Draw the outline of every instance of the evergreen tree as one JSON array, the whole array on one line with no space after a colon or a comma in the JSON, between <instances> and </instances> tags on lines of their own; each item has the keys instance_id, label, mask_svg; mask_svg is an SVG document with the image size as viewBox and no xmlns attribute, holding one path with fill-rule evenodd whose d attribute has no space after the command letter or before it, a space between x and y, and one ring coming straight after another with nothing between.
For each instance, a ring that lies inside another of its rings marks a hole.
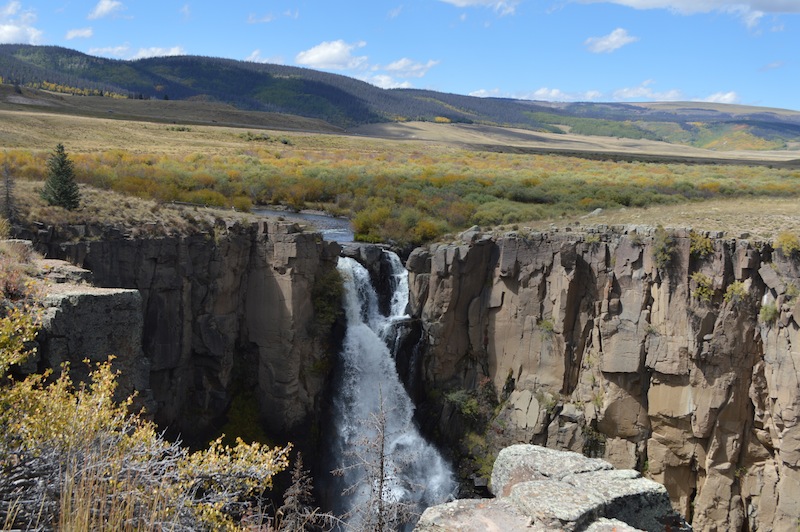
<instances>
[{"instance_id":1,"label":"evergreen tree","mask_svg":"<svg viewBox=\"0 0 800 532\"><path fill-rule=\"evenodd\" d=\"M14 196L14 182L10 168L7 162L2 165L2 212L1 210L0 215L11 223L15 220L17 212Z\"/></svg>"},{"instance_id":2,"label":"evergreen tree","mask_svg":"<svg viewBox=\"0 0 800 532\"><path fill-rule=\"evenodd\" d=\"M63 144L59 143L54 152L47 161L48 176L41 194L42 198L50 204L60 206L70 210L78 208L80 201L80 193L75 179L73 163L65 151Z\"/></svg>"}]
</instances>

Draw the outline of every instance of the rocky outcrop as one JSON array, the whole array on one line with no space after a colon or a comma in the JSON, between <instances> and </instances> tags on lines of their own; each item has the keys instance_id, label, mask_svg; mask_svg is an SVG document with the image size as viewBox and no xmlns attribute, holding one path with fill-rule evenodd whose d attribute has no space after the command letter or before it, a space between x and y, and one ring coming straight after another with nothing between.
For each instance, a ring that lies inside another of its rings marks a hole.
<instances>
[{"instance_id":1,"label":"rocky outcrop","mask_svg":"<svg viewBox=\"0 0 800 532\"><path fill-rule=\"evenodd\" d=\"M467 455L479 448L489 456L506 445L522 442L582 452L605 459L617 467L636 468L667 487L673 506L700 530L783 530L796 527L800 513L800 427L798 423L800 364L800 259L772 249L769 244L686 230L659 231L644 227L596 227L582 232L518 233L489 237L472 230L455 243L416 249L409 258L412 312L421 322L427 338L424 373L431 401L457 389L476 394L489 380L502 407L480 434L471 436ZM465 416L444 404L439 411L439 433L461 429Z\"/></svg>"},{"instance_id":2,"label":"rocky outcrop","mask_svg":"<svg viewBox=\"0 0 800 532\"><path fill-rule=\"evenodd\" d=\"M57 373L67 366L74 381L87 382L92 363L103 362L112 357L112 366L118 373L118 395L123 399L136 392L136 405L152 411L154 404L149 382L149 363L142 351L143 316L141 296L137 290L113 288L99 288L90 284L91 272L59 260L46 259L35 262L35 270L42 281L37 290L43 294L41 328L37 337L38 349L22 369L26 373L49 367Z\"/></svg>"},{"instance_id":3,"label":"rocky outcrop","mask_svg":"<svg viewBox=\"0 0 800 532\"><path fill-rule=\"evenodd\" d=\"M155 421L187 439L203 436L223 419L236 393L247 393L258 400L261 419L270 433L284 439L311 429L310 416L318 411L329 366L328 331L317 327L317 305L339 305L338 292L327 294L324 289L335 267L339 249L336 243L324 242L317 233L304 233L291 223L269 222L247 225L219 221L212 231L190 235L136 238L110 227L48 228L26 235L46 257L64 259L91 270L95 286L136 290L141 320L129 320L112 308L85 320L87 333L94 327L119 338L140 335L143 340L140 365L148 367L146 388ZM70 297L62 298L62 305L78 306ZM50 341L60 341L57 333Z\"/></svg>"},{"instance_id":4,"label":"rocky outcrop","mask_svg":"<svg viewBox=\"0 0 800 532\"><path fill-rule=\"evenodd\" d=\"M415 529L419 531L552 530L570 531L607 529L661 531L670 526L677 530L681 520L671 507L666 489L659 483L643 478L639 472L631 470L615 470L607 461L587 458L577 453L559 451L532 445L515 445L501 450L493 467L491 484L495 499L476 499L460 500L426 509Z\"/></svg>"}]
</instances>

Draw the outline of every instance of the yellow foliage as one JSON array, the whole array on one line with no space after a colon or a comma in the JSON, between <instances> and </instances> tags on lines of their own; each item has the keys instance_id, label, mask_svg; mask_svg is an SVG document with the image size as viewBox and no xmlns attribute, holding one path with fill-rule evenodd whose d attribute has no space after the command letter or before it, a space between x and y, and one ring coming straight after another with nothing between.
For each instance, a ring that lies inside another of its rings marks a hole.
<instances>
[{"instance_id":1,"label":"yellow foliage","mask_svg":"<svg viewBox=\"0 0 800 532\"><path fill-rule=\"evenodd\" d=\"M109 361L95 365L87 382L75 386L70 379L67 365L56 379L49 374L30 376L21 381L0 383L0 468L10 477L36 479L33 483L22 483L16 488L8 488L0 477L0 496L14 497L0 504L0 508L14 507L16 515L0 515L10 527L57 528L63 530L155 530L174 529L245 530L242 520L247 514L259 511L254 505L272 485L272 477L287 467L290 446L270 448L237 440L234 446L223 445L221 439L214 442L205 450L190 452L178 444L166 441L151 421L130 412L133 398L116 401L117 376L111 366L112 356ZM12 307L0 321L0 371L4 380L10 366L27 356L27 343L35 336L37 319L27 306ZM37 490L36 485L47 486L47 490Z\"/></svg>"}]
</instances>

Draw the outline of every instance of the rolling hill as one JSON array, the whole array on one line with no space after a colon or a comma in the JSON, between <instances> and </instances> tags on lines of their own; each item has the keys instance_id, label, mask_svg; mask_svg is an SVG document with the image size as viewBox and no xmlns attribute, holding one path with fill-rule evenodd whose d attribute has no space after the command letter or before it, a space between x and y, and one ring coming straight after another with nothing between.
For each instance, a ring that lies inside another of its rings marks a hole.
<instances>
[{"instance_id":1,"label":"rolling hill","mask_svg":"<svg viewBox=\"0 0 800 532\"><path fill-rule=\"evenodd\" d=\"M198 101L230 105L241 111L258 111L284 114L325 122L334 128L345 129L371 124L414 121L502 126L555 134L569 134L667 142L715 150L775 150L800 148L800 112L744 106L674 102L659 104L599 103L557 103L497 98L482 98L417 89L383 89L349 77L296 67L193 56L164 57L127 61L95 57L61 47L21 45L0 45L0 77L4 83L56 92L121 99Z\"/></svg>"}]
</instances>

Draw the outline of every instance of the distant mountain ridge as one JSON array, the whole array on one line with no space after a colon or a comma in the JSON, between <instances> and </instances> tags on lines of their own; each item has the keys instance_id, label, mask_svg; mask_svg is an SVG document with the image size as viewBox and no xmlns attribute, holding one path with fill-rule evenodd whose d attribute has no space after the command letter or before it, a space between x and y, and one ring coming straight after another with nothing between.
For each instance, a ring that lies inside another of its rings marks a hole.
<instances>
[{"instance_id":1,"label":"distant mountain ridge","mask_svg":"<svg viewBox=\"0 0 800 532\"><path fill-rule=\"evenodd\" d=\"M716 149L777 149L800 146L800 112L752 107L691 103L638 104L630 103L557 103L497 98L483 98L416 89L384 89L350 77L297 67L196 56L169 56L128 61L96 57L62 47L0 44L0 77L4 83L81 94L150 99L206 100L232 104L242 109L276 112L323 120L342 129L371 123L412 120L485 124L552 132L656 140Z\"/></svg>"}]
</instances>

